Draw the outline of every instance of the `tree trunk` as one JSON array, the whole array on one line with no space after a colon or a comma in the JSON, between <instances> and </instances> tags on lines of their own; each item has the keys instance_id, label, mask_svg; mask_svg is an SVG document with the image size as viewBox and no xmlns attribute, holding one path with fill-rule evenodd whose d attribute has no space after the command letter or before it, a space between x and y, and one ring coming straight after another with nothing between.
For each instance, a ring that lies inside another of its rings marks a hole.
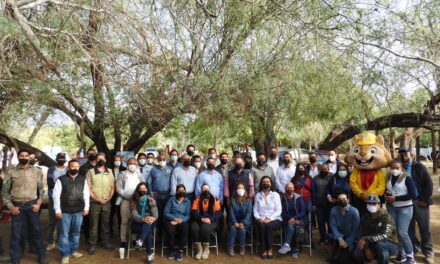
<instances>
[{"instance_id":1,"label":"tree trunk","mask_svg":"<svg viewBox=\"0 0 440 264\"><path fill-rule=\"evenodd\" d=\"M432 151L433 153L432 159L433 163L433 173L436 174L437 172L437 146L435 130L431 130Z\"/></svg>"},{"instance_id":2,"label":"tree trunk","mask_svg":"<svg viewBox=\"0 0 440 264\"><path fill-rule=\"evenodd\" d=\"M37 121L35 126L29 138L27 143L30 144L32 144L36 136L42 127L45 123L48 117L50 116L51 112L49 109L45 109L47 110L44 110L40 117Z\"/></svg>"},{"instance_id":3,"label":"tree trunk","mask_svg":"<svg viewBox=\"0 0 440 264\"><path fill-rule=\"evenodd\" d=\"M419 161L420 161L420 137L416 137L416 160Z\"/></svg>"},{"instance_id":4,"label":"tree trunk","mask_svg":"<svg viewBox=\"0 0 440 264\"><path fill-rule=\"evenodd\" d=\"M391 156L394 160L395 156L395 131L392 127L390 130L390 150Z\"/></svg>"}]
</instances>

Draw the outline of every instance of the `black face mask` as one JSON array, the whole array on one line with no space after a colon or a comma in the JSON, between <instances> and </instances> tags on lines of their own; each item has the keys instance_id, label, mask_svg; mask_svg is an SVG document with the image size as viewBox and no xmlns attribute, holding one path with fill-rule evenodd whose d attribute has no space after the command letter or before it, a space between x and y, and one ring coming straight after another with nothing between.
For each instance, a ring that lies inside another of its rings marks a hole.
<instances>
[{"instance_id":1,"label":"black face mask","mask_svg":"<svg viewBox=\"0 0 440 264\"><path fill-rule=\"evenodd\" d=\"M266 183L262 185L262 188L265 190L269 190L271 187L271 185Z\"/></svg>"},{"instance_id":2,"label":"black face mask","mask_svg":"<svg viewBox=\"0 0 440 264\"><path fill-rule=\"evenodd\" d=\"M317 161L316 157L310 157L309 159L310 163L315 163Z\"/></svg>"},{"instance_id":3,"label":"black face mask","mask_svg":"<svg viewBox=\"0 0 440 264\"><path fill-rule=\"evenodd\" d=\"M36 164L36 160L32 159L33 160L29 160L29 165L33 165L32 166Z\"/></svg>"},{"instance_id":4,"label":"black face mask","mask_svg":"<svg viewBox=\"0 0 440 264\"><path fill-rule=\"evenodd\" d=\"M270 153L270 155L269 155L271 159L275 159L277 156L277 154L275 153Z\"/></svg>"},{"instance_id":5,"label":"black face mask","mask_svg":"<svg viewBox=\"0 0 440 264\"><path fill-rule=\"evenodd\" d=\"M404 165L405 164L409 163L410 160L409 157L405 156L403 157L401 157L401 161Z\"/></svg>"},{"instance_id":6,"label":"black face mask","mask_svg":"<svg viewBox=\"0 0 440 264\"><path fill-rule=\"evenodd\" d=\"M57 163L60 167L61 166L65 164L65 160L63 160L59 159L58 161L57 159Z\"/></svg>"},{"instance_id":7,"label":"black face mask","mask_svg":"<svg viewBox=\"0 0 440 264\"><path fill-rule=\"evenodd\" d=\"M187 151L187 153L189 156L193 156L194 155L194 151Z\"/></svg>"},{"instance_id":8,"label":"black face mask","mask_svg":"<svg viewBox=\"0 0 440 264\"><path fill-rule=\"evenodd\" d=\"M176 193L176 198L179 199L184 198L186 196L186 192L184 191L185 192L180 192Z\"/></svg>"},{"instance_id":9,"label":"black face mask","mask_svg":"<svg viewBox=\"0 0 440 264\"><path fill-rule=\"evenodd\" d=\"M289 165L291 161L290 159L284 159L283 162L285 165Z\"/></svg>"},{"instance_id":10,"label":"black face mask","mask_svg":"<svg viewBox=\"0 0 440 264\"><path fill-rule=\"evenodd\" d=\"M328 176L329 172L327 171L322 171L319 173L323 176L321 177L325 177Z\"/></svg>"},{"instance_id":11,"label":"black face mask","mask_svg":"<svg viewBox=\"0 0 440 264\"><path fill-rule=\"evenodd\" d=\"M251 169L252 167L252 162L251 161L249 162L245 162L245 166L243 166L247 169Z\"/></svg>"},{"instance_id":12,"label":"black face mask","mask_svg":"<svg viewBox=\"0 0 440 264\"><path fill-rule=\"evenodd\" d=\"M262 167L262 166L266 165L266 161L264 160L258 160L257 162L258 166Z\"/></svg>"},{"instance_id":13,"label":"black face mask","mask_svg":"<svg viewBox=\"0 0 440 264\"><path fill-rule=\"evenodd\" d=\"M20 165L25 165L29 163L29 159L18 159Z\"/></svg>"},{"instance_id":14,"label":"black face mask","mask_svg":"<svg viewBox=\"0 0 440 264\"><path fill-rule=\"evenodd\" d=\"M348 201L346 200L338 200L337 203L339 206L344 208L348 205Z\"/></svg>"},{"instance_id":15,"label":"black face mask","mask_svg":"<svg viewBox=\"0 0 440 264\"><path fill-rule=\"evenodd\" d=\"M226 165L228 162L228 160L226 159L220 159L220 163L223 165Z\"/></svg>"},{"instance_id":16,"label":"black face mask","mask_svg":"<svg viewBox=\"0 0 440 264\"><path fill-rule=\"evenodd\" d=\"M201 198L204 200L210 199L211 195L209 191L203 191L201 194Z\"/></svg>"},{"instance_id":17,"label":"black face mask","mask_svg":"<svg viewBox=\"0 0 440 264\"><path fill-rule=\"evenodd\" d=\"M235 164L234 166L235 170L238 170L236 171L243 169L243 165L241 164Z\"/></svg>"},{"instance_id":18,"label":"black face mask","mask_svg":"<svg viewBox=\"0 0 440 264\"><path fill-rule=\"evenodd\" d=\"M207 169L210 170L214 170L215 168L215 164L209 163L211 164L207 164Z\"/></svg>"},{"instance_id":19,"label":"black face mask","mask_svg":"<svg viewBox=\"0 0 440 264\"><path fill-rule=\"evenodd\" d=\"M184 167L189 167L191 163L189 160L186 160L182 162Z\"/></svg>"},{"instance_id":20,"label":"black face mask","mask_svg":"<svg viewBox=\"0 0 440 264\"><path fill-rule=\"evenodd\" d=\"M92 154L88 156L88 160L91 161L95 161L97 159L97 155L96 154Z\"/></svg>"},{"instance_id":21,"label":"black face mask","mask_svg":"<svg viewBox=\"0 0 440 264\"><path fill-rule=\"evenodd\" d=\"M302 175L305 175L305 169L299 169L299 173Z\"/></svg>"},{"instance_id":22,"label":"black face mask","mask_svg":"<svg viewBox=\"0 0 440 264\"><path fill-rule=\"evenodd\" d=\"M139 191L139 193L142 197L143 196L147 194L147 191Z\"/></svg>"},{"instance_id":23,"label":"black face mask","mask_svg":"<svg viewBox=\"0 0 440 264\"><path fill-rule=\"evenodd\" d=\"M77 169L69 169L68 172L68 174L73 176L78 174L79 170Z\"/></svg>"},{"instance_id":24,"label":"black face mask","mask_svg":"<svg viewBox=\"0 0 440 264\"><path fill-rule=\"evenodd\" d=\"M104 160L100 160L96 163L97 167L101 167L106 165L106 162Z\"/></svg>"}]
</instances>

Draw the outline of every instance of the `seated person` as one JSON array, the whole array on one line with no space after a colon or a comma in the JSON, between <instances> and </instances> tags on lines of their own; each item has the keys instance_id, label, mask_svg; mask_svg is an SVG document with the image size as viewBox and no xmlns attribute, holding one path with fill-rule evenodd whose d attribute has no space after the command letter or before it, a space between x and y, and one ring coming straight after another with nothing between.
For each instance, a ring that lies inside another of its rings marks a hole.
<instances>
[{"instance_id":1,"label":"seated person","mask_svg":"<svg viewBox=\"0 0 440 264\"><path fill-rule=\"evenodd\" d=\"M397 254L399 246L397 237L396 228L393 219L381 205L380 198L376 195L368 195L368 199L366 200L368 213L362 216L360 223L361 228L359 241L358 241L357 246L353 254L354 263L362 263L365 261L371 261L376 258L378 264L385 264L389 263L389 258Z\"/></svg>"},{"instance_id":2,"label":"seated person","mask_svg":"<svg viewBox=\"0 0 440 264\"><path fill-rule=\"evenodd\" d=\"M175 195L168 200L164 210L164 217L165 227L167 235L168 240L169 254L168 259L172 260L183 261L183 250L187 244L189 227L191 204L190 200L186 196L186 187L182 184L176 185ZM174 250L174 246L176 238L176 230L179 234L178 241L179 250L176 252Z\"/></svg>"},{"instance_id":3,"label":"seated person","mask_svg":"<svg viewBox=\"0 0 440 264\"><path fill-rule=\"evenodd\" d=\"M336 190L336 206L331 209L329 223L330 221L331 232L329 235L334 242L332 252L329 261L330 263L339 264L349 264L353 262L351 257L352 251L356 248L356 244L360 226L360 218L358 210L354 207L350 205L350 201L347 193L342 190Z\"/></svg>"},{"instance_id":4,"label":"seated person","mask_svg":"<svg viewBox=\"0 0 440 264\"><path fill-rule=\"evenodd\" d=\"M236 189L230 202L228 213L229 224L228 233L228 254L235 257L234 248L237 233L239 234L240 248L240 255L245 255L246 241L246 233L252 223L252 209L253 207L251 201L248 199L245 185L242 183L238 183Z\"/></svg>"},{"instance_id":5,"label":"seated person","mask_svg":"<svg viewBox=\"0 0 440 264\"><path fill-rule=\"evenodd\" d=\"M290 182L285 185L285 195L281 198L282 210L283 226L285 227L286 233L285 241L283 245L279 251L280 254L285 254L291 250L291 245L295 244L295 240L299 242L303 241L305 228L304 222L304 218L306 214L304 199L301 195L294 193L294 184ZM299 254L299 247L295 247L292 253L292 258L298 258Z\"/></svg>"},{"instance_id":6,"label":"seated person","mask_svg":"<svg viewBox=\"0 0 440 264\"><path fill-rule=\"evenodd\" d=\"M197 252L195 256L196 259L207 259L209 255L209 242L211 233L215 231L218 225L218 222L221 216L222 216L221 211L220 201L216 197L210 193L209 185L203 184L201 187L201 194L193 201L191 213L191 230L192 240L197 249Z\"/></svg>"},{"instance_id":7,"label":"seated person","mask_svg":"<svg viewBox=\"0 0 440 264\"><path fill-rule=\"evenodd\" d=\"M153 242L152 236L155 228L158 215L158 210L154 199L151 194L148 193L147 183L141 181L137 186L132 199L130 209L131 207L132 225L132 231L138 234L138 239L136 242L136 247L141 248L144 244L146 247L147 255L147 259L146 264L151 264L154 258L154 254L152 246Z\"/></svg>"}]
</instances>

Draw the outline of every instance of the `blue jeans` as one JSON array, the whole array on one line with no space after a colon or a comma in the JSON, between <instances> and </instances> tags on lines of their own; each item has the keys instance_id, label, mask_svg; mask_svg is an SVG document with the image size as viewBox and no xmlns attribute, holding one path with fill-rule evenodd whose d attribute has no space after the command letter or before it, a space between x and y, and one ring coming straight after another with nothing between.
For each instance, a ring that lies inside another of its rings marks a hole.
<instances>
[{"instance_id":1,"label":"blue jeans","mask_svg":"<svg viewBox=\"0 0 440 264\"><path fill-rule=\"evenodd\" d=\"M239 238L239 242L241 247L244 247L246 243L246 238L247 226L241 229L238 229L231 224L228 229L228 246L229 248L234 247L237 234L238 232Z\"/></svg>"},{"instance_id":2,"label":"blue jeans","mask_svg":"<svg viewBox=\"0 0 440 264\"><path fill-rule=\"evenodd\" d=\"M147 250L147 254L149 254L153 253L153 247L152 249L153 241L153 236L154 230L156 226L156 221L152 224L142 223L132 221L132 232L137 233L138 235L138 239L142 240Z\"/></svg>"},{"instance_id":3,"label":"blue jeans","mask_svg":"<svg viewBox=\"0 0 440 264\"><path fill-rule=\"evenodd\" d=\"M396 225L396 229L401 246L400 249L404 251L406 255L413 254L413 247L412 242L409 236L408 230L413 214L413 206L397 207L387 204L387 211L391 216L394 220Z\"/></svg>"},{"instance_id":4,"label":"blue jeans","mask_svg":"<svg viewBox=\"0 0 440 264\"><path fill-rule=\"evenodd\" d=\"M383 240L378 242L369 244L369 248L376 254L377 262L377 264L388 264L390 256L393 256L397 254L399 246L396 244L387 240ZM364 250L360 249L357 246L353 253L353 257L355 261L355 263L363 263L364 259L365 259L364 254Z\"/></svg>"},{"instance_id":5,"label":"blue jeans","mask_svg":"<svg viewBox=\"0 0 440 264\"><path fill-rule=\"evenodd\" d=\"M45 249L43 243L42 232L39 213L32 212L33 203L27 203L27 204L20 206L20 213L17 215L12 215L11 222L10 250L11 263L19 263L20 261L22 250L20 243L24 234L24 228L25 222L27 225L27 229L29 237L33 244L35 244L36 248L37 255L39 260L45 258Z\"/></svg>"},{"instance_id":6,"label":"blue jeans","mask_svg":"<svg viewBox=\"0 0 440 264\"><path fill-rule=\"evenodd\" d=\"M285 243L289 244L291 246L293 245L292 240L294 238L295 232L297 226L298 225L294 224L287 223L286 228L286 232Z\"/></svg>"},{"instance_id":7,"label":"blue jeans","mask_svg":"<svg viewBox=\"0 0 440 264\"><path fill-rule=\"evenodd\" d=\"M59 248L60 252L63 257L67 257L78 250L80 241L80 233L83 216L79 213L75 213L71 214L67 213L63 213L62 220L58 221L59 227L59 236L58 240Z\"/></svg>"}]
</instances>

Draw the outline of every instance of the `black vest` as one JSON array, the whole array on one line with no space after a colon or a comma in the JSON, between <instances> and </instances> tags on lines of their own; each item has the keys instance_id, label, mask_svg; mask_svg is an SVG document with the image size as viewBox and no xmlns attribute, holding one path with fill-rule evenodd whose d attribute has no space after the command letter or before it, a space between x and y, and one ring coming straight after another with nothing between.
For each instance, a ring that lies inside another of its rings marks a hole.
<instances>
[{"instance_id":1,"label":"black vest","mask_svg":"<svg viewBox=\"0 0 440 264\"><path fill-rule=\"evenodd\" d=\"M249 175L251 174L251 170L247 169L243 169L240 174L237 174L237 170L233 169L229 171L228 172L228 186L231 198L234 193L235 193L238 183L241 183L245 185L245 189L249 194Z\"/></svg>"},{"instance_id":2,"label":"black vest","mask_svg":"<svg viewBox=\"0 0 440 264\"><path fill-rule=\"evenodd\" d=\"M62 190L60 198L61 208L62 213L70 213L70 214L82 212L85 206L84 196L84 192L85 178L83 175L79 174L75 178L69 177L71 176L66 175L59 177L59 179L62 185Z\"/></svg>"}]
</instances>

